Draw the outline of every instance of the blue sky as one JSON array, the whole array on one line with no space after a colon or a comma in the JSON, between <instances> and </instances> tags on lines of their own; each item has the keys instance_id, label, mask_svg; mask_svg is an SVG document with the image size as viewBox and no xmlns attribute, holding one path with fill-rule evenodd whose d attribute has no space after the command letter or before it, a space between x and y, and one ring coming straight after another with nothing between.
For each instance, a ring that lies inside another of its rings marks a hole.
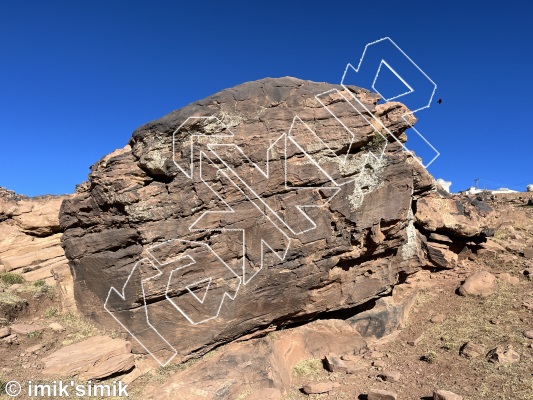
<instances>
[{"instance_id":1,"label":"blue sky","mask_svg":"<svg viewBox=\"0 0 533 400\"><path fill-rule=\"evenodd\" d=\"M419 121L416 127L442 154L429 168L434 176L453 181L452 190L460 190L472 185L475 178L480 178L480 186L491 188L505 186L520 190L533 181L531 158L533 147L533 119L528 95L533 92L532 66L533 56L533 5L526 1L489 1L482 4L471 1L292 1L247 2L111 1L54 1L0 0L0 185L27 195L71 193L76 184L86 180L90 165L109 152L125 145L136 127L225 88L247 81L270 77L292 76L304 79L339 83L347 63L357 64L366 44L388 35L439 85L435 97L444 101L418 113Z\"/></svg>"}]
</instances>

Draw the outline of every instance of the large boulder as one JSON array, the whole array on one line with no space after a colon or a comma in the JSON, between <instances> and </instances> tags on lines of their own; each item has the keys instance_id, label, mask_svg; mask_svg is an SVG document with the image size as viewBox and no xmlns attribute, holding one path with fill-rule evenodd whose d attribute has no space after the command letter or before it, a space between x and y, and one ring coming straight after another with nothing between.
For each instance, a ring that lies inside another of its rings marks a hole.
<instances>
[{"instance_id":1,"label":"large boulder","mask_svg":"<svg viewBox=\"0 0 533 400\"><path fill-rule=\"evenodd\" d=\"M260 329L285 326L369 304L390 291L402 278L428 264L423 245L429 232L450 232L471 237L482 234L481 224L465 221L431 220L430 212L444 195L434 191L434 179L402 146L407 139L404 131L417 120L401 103L377 104L378 96L359 88L304 81L289 77L246 83L221 92L176 111L136 129L128 145L108 155L92 166L89 181L79 186L75 195L63 203L60 218L65 252L74 273L75 297L79 310L100 324L127 331L136 339L134 351L149 352L162 364L201 354L218 345ZM417 199L421 214L412 207ZM426 228L422 235L416 225Z\"/></svg>"}]
</instances>

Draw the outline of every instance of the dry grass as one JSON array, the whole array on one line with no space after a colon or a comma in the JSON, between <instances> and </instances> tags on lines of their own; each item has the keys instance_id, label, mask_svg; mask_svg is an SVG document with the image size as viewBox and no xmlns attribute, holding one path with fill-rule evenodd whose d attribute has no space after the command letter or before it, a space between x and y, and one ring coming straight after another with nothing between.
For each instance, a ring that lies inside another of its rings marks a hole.
<instances>
[{"instance_id":1,"label":"dry grass","mask_svg":"<svg viewBox=\"0 0 533 400\"><path fill-rule=\"evenodd\" d=\"M528 342L523 335L524 323L521 319L521 309L516 306L521 304L524 296L518 287L503 283L494 294L484 299L468 297L460 298L461 303L458 311L448 317L444 323L430 326L421 341L421 345L432 349L435 360L439 359L447 353L444 363L453 362L453 357L459 357L459 348L465 343L469 341L482 345L488 350L503 344L511 344L516 351L523 352ZM525 372L530 361L523 357L520 362L510 365L502 365L489 363L484 355L468 361L468 374L475 379L477 388L475 395L465 396L465 400L483 399L488 400L504 399L511 400L533 400L533 378L530 373Z\"/></svg>"},{"instance_id":2,"label":"dry grass","mask_svg":"<svg viewBox=\"0 0 533 400\"><path fill-rule=\"evenodd\" d=\"M72 313L68 313L61 316L60 320L63 325L72 333L67 334L67 339L64 340L62 344L65 346L78 342L84 339L89 337L99 335L104 333L90 322L81 316L77 314Z\"/></svg>"},{"instance_id":3,"label":"dry grass","mask_svg":"<svg viewBox=\"0 0 533 400\"><path fill-rule=\"evenodd\" d=\"M321 360L312 358L310 359L306 359L299 362L293 367L292 372L295 377L310 379L318 379L323 372L323 364Z\"/></svg>"}]
</instances>

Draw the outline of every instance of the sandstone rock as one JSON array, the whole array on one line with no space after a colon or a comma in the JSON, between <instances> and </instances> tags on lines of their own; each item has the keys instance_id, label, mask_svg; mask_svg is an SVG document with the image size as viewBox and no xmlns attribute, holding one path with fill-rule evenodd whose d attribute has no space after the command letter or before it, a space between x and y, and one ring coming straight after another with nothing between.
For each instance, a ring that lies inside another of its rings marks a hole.
<instances>
[{"instance_id":1,"label":"sandstone rock","mask_svg":"<svg viewBox=\"0 0 533 400\"><path fill-rule=\"evenodd\" d=\"M444 197L437 194L432 194L421 198L417 202L416 223L424 229L430 232L435 232L439 233L444 232L460 237L472 237L480 235L484 235L487 231L486 220L492 212L491 207L484 203L477 200L471 200L457 196L450 196Z\"/></svg>"},{"instance_id":2,"label":"sandstone rock","mask_svg":"<svg viewBox=\"0 0 533 400\"><path fill-rule=\"evenodd\" d=\"M440 222L447 212L414 214L413 202L444 201L433 187L433 178L397 143L406 139L403 133L409 126L403 115L415 123L415 119L402 104L393 102L377 105L378 96L359 88L282 78L247 83L221 92L138 128L127 145L93 164L88 182L61 206L60 223L64 233L61 240L73 274L77 306L84 315L107 327L112 326L131 332L140 343L134 343L135 349L145 353L147 348L160 362L182 361L263 327L313 320L317 314L355 308L388 292L405 276L428 264L417 225L434 227L474 238L485 233L481 217L487 214L481 203L454 201L448 212L462 212L449 224ZM377 158L370 154L373 139L382 133L385 126L389 131ZM375 330L380 334L399 324L397 320ZM403 315L401 305L396 314Z\"/></svg>"},{"instance_id":3,"label":"sandstone rock","mask_svg":"<svg viewBox=\"0 0 533 400\"><path fill-rule=\"evenodd\" d=\"M385 390L375 389L371 389L368 394L367 399L368 400L397 400L398 396L397 393L391 391Z\"/></svg>"},{"instance_id":4,"label":"sandstone rock","mask_svg":"<svg viewBox=\"0 0 533 400\"><path fill-rule=\"evenodd\" d=\"M74 294L74 284L72 275L69 267L67 263L63 263L53 267L51 271L56 282L58 287L59 297L61 302L62 310L66 312L76 313L77 311L75 299Z\"/></svg>"},{"instance_id":5,"label":"sandstone rock","mask_svg":"<svg viewBox=\"0 0 533 400\"><path fill-rule=\"evenodd\" d=\"M75 275L76 300L82 312L107 325L113 320L101 310L112 287L127 294L126 299L111 291L108 308L140 340L153 347L162 348L160 338L146 323L143 317L141 277L153 270L149 263L160 261L167 265L164 274L170 274L180 262L168 254L190 254L204 261L205 271L187 267L192 284L203 282L192 288L198 292L209 290L208 303L192 317L185 309L194 309L195 298L190 291L176 287L170 297L181 304L181 314L161 293L167 288L160 285L168 277L144 284L150 320L159 334L168 339L173 348L167 348L167 353L187 358L200 347L208 348L240 336L256 328L298 317L301 321L323 311L350 308L367 301L395 284L400 270L416 268L416 246L412 243L408 254L400 251L415 235L414 229L404 225L410 211L413 190L418 190L420 167L409 162L392 137L385 161L374 162L361 148L369 142L374 128L341 96L353 96L340 86L282 78L252 82L221 92L135 130L129 145L94 165L87 185L63 204L60 220L65 232L62 240ZM408 126L399 115L407 109L397 103L380 106L378 117L399 136ZM317 222L316 227L295 208L299 203L321 204L333 194L328 176L337 182L345 182L355 173L360 173L361 178L345 185L324 209L310 211L310 219ZM264 167L268 147L290 129L291 138L285 154L284 142L276 142L269 155L271 175L267 178L243 163L244 155ZM322 186L321 192L295 189L285 192L285 164L288 169L291 187ZM235 210L235 215L225 214L224 220L214 221L225 207L213 189ZM366 105L373 111L377 97L355 87L351 93L372 100ZM199 159L199 153L193 152L193 179L190 174L191 145L192 141L210 157ZM271 207L267 217L255 207L249 196L256 196L256 201ZM226 177L216 172L223 166L221 159L235 172ZM338 90L323 97L324 108L314 96L332 89ZM297 119L291 129L295 115L318 132L316 137ZM234 229L242 229L255 240L247 240L243 249L242 235ZM234 302L227 295L222 309L218 299L225 293L238 296ZM353 137L329 112L330 108L353 133ZM186 119L192 116L218 117L221 123L214 120ZM203 244L188 246L183 240L212 244L212 251ZM219 274L222 279L207 286L211 274ZM213 147L213 142L240 146L236 147ZM203 232L189 230L196 221L199 229L210 228ZM261 245L261 238L266 238L273 252ZM209 320L209 328L195 323ZM341 153L328 160L332 150ZM211 151L205 141L211 135ZM204 177L198 179L199 164ZM216 232L210 229L230 229ZM173 279L180 281L175 271Z\"/></svg>"},{"instance_id":6,"label":"sandstone rock","mask_svg":"<svg viewBox=\"0 0 533 400\"><path fill-rule=\"evenodd\" d=\"M303 392L307 394L316 394L327 393L333 390L333 384L330 382L319 382L317 383L311 383L307 384L302 387Z\"/></svg>"},{"instance_id":7,"label":"sandstone rock","mask_svg":"<svg viewBox=\"0 0 533 400\"><path fill-rule=\"evenodd\" d=\"M2 343L3 342L7 344L11 344L18 343L18 338L17 334L12 334L8 336L7 336L2 339Z\"/></svg>"},{"instance_id":8,"label":"sandstone rock","mask_svg":"<svg viewBox=\"0 0 533 400\"><path fill-rule=\"evenodd\" d=\"M496 289L495 279L496 279L494 275L487 271L478 271L468 277L463 284L459 287L459 293L464 296L474 296L485 297L493 294Z\"/></svg>"},{"instance_id":9,"label":"sandstone rock","mask_svg":"<svg viewBox=\"0 0 533 400\"><path fill-rule=\"evenodd\" d=\"M44 345L40 343L33 346L27 348L24 353L27 355L30 355L39 351L43 346Z\"/></svg>"},{"instance_id":10,"label":"sandstone rock","mask_svg":"<svg viewBox=\"0 0 533 400\"><path fill-rule=\"evenodd\" d=\"M135 368L127 374L122 376L121 380L124 384L128 384L134 381L138 378L142 376L159 367L160 367L159 363L151 357L149 355L149 358L145 357L135 358Z\"/></svg>"},{"instance_id":11,"label":"sandstone rock","mask_svg":"<svg viewBox=\"0 0 533 400\"><path fill-rule=\"evenodd\" d=\"M43 330L44 328L43 327L39 325L25 324L14 324L12 325L11 326L11 331L18 334L22 335L26 335L32 332L38 332Z\"/></svg>"},{"instance_id":12,"label":"sandstone rock","mask_svg":"<svg viewBox=\"0 0 533 400\"><path fill-rule=\"evenodd\" d=\"M494 349L490 350L487 356L490 362L498 363L503 364L512 364L520 361L520 356L513 348L511 344L506 346L499 346Z\"/></svg>"},{"instance_id":13,"label":"sandstone rock","mask_svg":"<svg viewBox=\"0 0 533 400\"><path fill-rule=\"evenodd\" d=\"M234 400L245 392L261 393L266 389L275 389L281 393L290 388L292 380L292 368L301 361L309 359L320 359L325 354L339 354L361 350L366 346L353 326L342 320L319 320L302 326L275 332L263 338L252 339L244 342L234 342L227 345L224 349L184 370L173 375L163 384L150 386L143 392L143 399L169 400L175 398L175 393L180 393L180 400L215 399ZM222 364L226 368L219 368Z\"/></svg>"},{"instance_id":14,"label":"sandstone rock","mask_svg":"<svg viewBox=\"0 0 533 400\"><path fill-rule=\"evenodd\" d=\"M437 314L430 319L430 322L437 324L443 323L446 319L447 318L445 314L440 313L438 314Z\"/></svg>"},{"instance_id":15,"label":"sandstone rock","mask_svg":"<svg viewBox=\"0 0 533 400\"><path fill-rule=\"evenodd\" d=\"M529 330L524 332L524 336L529 339L533 339L533 330ZM1 333L0 336L1 338Z\"/></svg>"},{"instance_id":16,"label":"sandstone rock","mask_svg":"<svg viewBox=\"0 0 533 400\"><path fill-rule=\"evenodd\" d=\"M67 346L58 350L42 359L44 366L42 373L50 376L73 377L75 376L82 380L101 379L114 374L126 372L134 367L134 357L131 353L131 346L129 342L118 339L112 339L106 336L95 336L78 343Z\"/></svg>"},{"instance_id":17,"label":"sandstone rock","mask_svg":"<svg viewBox=\"0 0 533 400\"><path fill-rule=\"evenodd\" d=\"M400 372L398 371L391 371L385 370L379 374L378 377L385 381L390 382L399 382L402 376Z\"/></svg>"},{"instance_id":18,"label":"sandstone rock","mask_svg":"<svg viewBox=\"0 0 533 400\"><path fill-rule=\"evenodd\" d=\"M404 326L411 310L416 300L418 289L412 285L407 284L396 286L393 290L393 296L379 298L376 302L376 305L370 310L362 312L346 320L354 325L358 331L363 337L379 339L392 333Z\"/></svg>"},{"instance_id":19,"label":"sandstone rock","mask_svg":"<svg viewBox=\"0 0 533 400\"><path fill-rule=\"evenodd\" d=\"M468 358L475 358L485 354L486 349L482 346L472 342L468 342L464 344L460 350L460 353L463 357Z\"/></svg>"},{"instance_id":20,"label":"sandstone rock","mask_svg":"<svg viewBox=\"0 0 533 400\"><path fill-rule=\"evenodd\" d=\"M441 234L437 234L439 233L431 232L429 236L429 240L432 241L447 244L452 244L454 243L452 239L448 236Z\"/></svg>"},{"instance_id":21,"label":"sandstone rock","mask_svg":"<svg viewBox=\"0 0 533 400\"><path fill-rule=\"evenodd\" d=\"M61 235L59 225L59 209L62 201L69 196L42 196L31 198L15 194L0 187L0 263L6 271L13 271L22 274L25 279L30 282L51 277L51 267L67 261L60 243Z\"/></svg>"},{"instance_id":22,"label":"sandstone rock","mask_svg":"<svg viewBox=\"0 0 533 400\"><path fill-rule=\"evenodd\" d=\"M61 324L54 322L47 326L51 329L56 332L60 332L65 330L65 329Z\"/></svg>"},{"instance_id":23,"label":"sandstone rock","mask_svg":"<svg viewBox=\"0 0 533 400\"><path fill-rule=\"evenodd\" d=\"M0 328L0 338L3 338L10 335L11 334L11 330L10 327L4 327Z\"/></svg>"},{"instance_id":24,"label":"sandstone rock","mask_svg":"<svg viewBox=\"0 0 533 400\"><path fill-rule=\"evenodd\" d=\"M423 336L423 334L418 335L418 336L408 340L407 343L408 344L412 346L416 346L421 340Z\"/></svg>"},{"instance_id":25,"label":"sandstone rock","mask_svg":"<svg viewBox=\"0 0 533 400\"><path fill-rule=\"evenodd\" d=\"M334 354L330 354L325 357L324 361L325 368L330 372L346 372L348 368L347 364L342 360L340 356Z\"/></svg>"},{"instance_id":26,"label":"sandstone rock","mask_svg":"<svg viewBox=\"0 0 533 400\"><path fill-rule=\"evenodd\" d=\"M533 259L533 247L529 247L523 250L523 254L526 259Z\"/></svg>"},{"instance_id":27,"label":"sandstone rock","mask_svg":"<svg viewBox=\"0 0 533 400\"><path fill-rule=\"evenodd\" d=\"M429 259L436 267L441 268L452 269L456 267L458 262L458 256L455 252L450 251L448 246L444 244L438 243L434 243L428 242L426 245Z\"/></svg>"},{"instance_id":28,"label":"sandstone rock","mask_svg":"<svg viewBox=\"0 0 533 400\"><path fill-rule=\"evenodd\" d=\"M506 251L506 249L494 241L489 239L485 242L480 244L480 249L478 249L476 253L480 255L483 254L497 254L502 253Z\"/></svg>"},{"instance_id":29,"label":"sandstone rock","mask_svg":"<svg viewBox=\"0 0 533 400\"><path fill-rule=\"evenodd\" d=\"M435 400L463 400L463 397L452 392L444 390L436 390L438 391L434 391L433 398Z\"/></svg>"}]
</instances>

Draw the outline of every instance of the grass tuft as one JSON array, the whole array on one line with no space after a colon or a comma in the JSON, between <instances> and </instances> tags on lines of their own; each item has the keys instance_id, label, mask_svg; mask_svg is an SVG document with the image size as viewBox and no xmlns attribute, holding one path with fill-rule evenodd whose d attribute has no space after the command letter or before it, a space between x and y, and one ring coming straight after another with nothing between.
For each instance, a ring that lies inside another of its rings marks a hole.
<instances>
[{"instance_id":1,"label":"grass tuft","mask_svg":"<svg viewBox=\"0 0 533 400\"><path fill-rule=\"evenodd\" d=\"M21 284L25 281L24 280L22 276L18 274L9 272L5 272L0 274L0 280L9 285L17 284Z\"/></svg>"}]
</instances>

